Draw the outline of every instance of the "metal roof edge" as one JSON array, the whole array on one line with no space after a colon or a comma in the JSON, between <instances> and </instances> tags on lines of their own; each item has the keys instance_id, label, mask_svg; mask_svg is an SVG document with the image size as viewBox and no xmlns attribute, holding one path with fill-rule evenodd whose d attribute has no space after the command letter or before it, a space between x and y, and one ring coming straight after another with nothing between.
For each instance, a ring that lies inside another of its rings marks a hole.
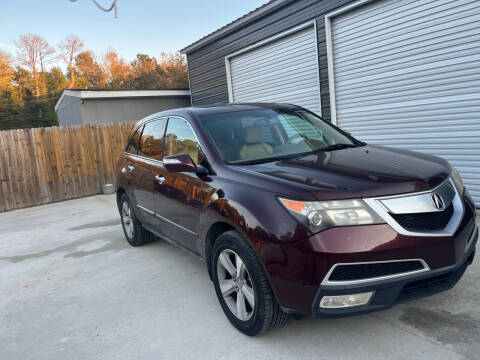
<instances>
[{"instance_id":1,"label":"metal roof edge","mask_svg":"<svg viewBox=\"0 0 480 360\"><path fill-rule=\"evenodd\" d=\"M190 90L186 89L170 89L154 90L156 89L148 90L111 90L107 89L103 90L96 90L64 89L61 94L54 107L55 111L57 111L65 96L77 97L83 99L101 99L124 98L147 97L173 97L177 96L186 97L190 97Z\"/></svg>"},{"instance_id":2,"label":"metal roof edge","mask_svg":"<svg viewBox=\"0 0 480 360\"><path fill-rule=\"evenodd\" d=\"M209 43L217 38L226 34L234 30L243 25L245 25L259 17L275 10L287 3L294 0L272 0L235 20L218 29L211 33L206 35L198 40L180 50L181 54L186 54L199 48Z\"/></svg>"}]
</instances>

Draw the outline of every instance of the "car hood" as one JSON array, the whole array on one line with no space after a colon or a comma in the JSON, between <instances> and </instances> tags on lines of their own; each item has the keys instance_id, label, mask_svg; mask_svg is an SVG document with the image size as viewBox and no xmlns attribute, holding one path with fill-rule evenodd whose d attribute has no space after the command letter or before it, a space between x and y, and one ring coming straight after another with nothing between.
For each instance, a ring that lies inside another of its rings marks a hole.
<instances>
[{"instance_id":1,"label":"car hood","mask_svg":"<svg viewBox=\"0 0 480 360\"><path fill-rule=\"evenodd\" d=\"M373 197L391 195L429 190L435 187L449 177L450 167L447 161L435 156L411 151L370 145L360 147L331 151L301 156L297 158L260 164L241 166L246 170L291 186L300 187L309 192L319 200L350 198Z\"/></svg>"}]
</instances>

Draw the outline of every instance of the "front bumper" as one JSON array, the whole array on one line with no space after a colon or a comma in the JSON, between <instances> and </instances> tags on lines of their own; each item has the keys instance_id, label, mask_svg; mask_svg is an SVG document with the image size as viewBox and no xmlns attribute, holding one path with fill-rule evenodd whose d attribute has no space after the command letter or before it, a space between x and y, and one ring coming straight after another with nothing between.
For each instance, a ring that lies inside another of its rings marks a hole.
<instances>
[{"instance_id":1,"label":"front bumper","mask_svg":"<svg viewBox=\"0 0 480 360\"><path fill-rule=\"evenodd\" d=\"M283 310L291 314L320 316L343 315L386 308L397 302L405 301L411 298L424 296L451 288L459 279L472 259L476 240L470 241L475 231L475 210L464 198L465 212L456 233L452 236L410 236L399 234L387 224L370 225L334 228L324 231L296 244L288 245L265 243L258 250L258 254L265 267L275 296ZM422 259L428 266L428 271L402 276L396 278L354 285L337 284L333 285L324 282L330 269L337 264L392 261L407 259ZM366 292L372 289L377 292L366 307L358 307L347 309L319 309L318 303L324 294L335 295ZM406 292L407 288L421 284L428 284L425 294L420 296L421 290ZM443 280L441 284L432 285L434 280Z\"/></svg>"},{"instance_id":2,"label":"front bumper","mask_svg":"<svg viewBox=\"0 0 480 360\"><path fill-rule=\"evenodd\" d=\"M432 270L418 274L354 285L321 285L318 290L315 296L312 307L312 314L316 317L331 317L352 315L384 309L392 306L395 304L429 296L452 288L457 283L464 273L467 268L473 261L475 254L475 247L478 237L478 229L475 228L467 250L464 256L457 264L443 268ZM351 294L360 293L374 291L374 293L369 303L365 305L347 308L335 309L328 309L320 308L319 304L323 296Z\"/></svg>"}]
</instances>

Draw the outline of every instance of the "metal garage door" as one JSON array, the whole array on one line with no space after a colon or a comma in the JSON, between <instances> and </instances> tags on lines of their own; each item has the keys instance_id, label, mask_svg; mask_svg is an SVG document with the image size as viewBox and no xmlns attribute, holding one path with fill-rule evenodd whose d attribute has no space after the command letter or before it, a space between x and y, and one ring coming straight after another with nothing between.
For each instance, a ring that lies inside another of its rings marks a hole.
<instances>
[{"instance_id":1,"label":"metal garage door","mask_svg":"<svg viewBox=\"0 0 480 360\"><path fill-rule=\"evenodd\" d=\"M313 112L320 113L320 93L316 34L313 24L307 28L273 41L254 49L232 57L228 59L231 77L230 92L232 102L284 102L296 104L305 107Z\"/></svg>"},{"instance_id":2,"label":"metal garage door","mask_svg":"<svg viewBox=\"0 0 480 360\"><path fill-rule=\"evenodd\" d=\"M434 1L388 0L379 0L331 18L332 48L335 89L336 122L341 127L368 142L415 150L442 156L458 167L468 188L480 206L480 0L438 0Z\"/></svg>"}]
</instances>

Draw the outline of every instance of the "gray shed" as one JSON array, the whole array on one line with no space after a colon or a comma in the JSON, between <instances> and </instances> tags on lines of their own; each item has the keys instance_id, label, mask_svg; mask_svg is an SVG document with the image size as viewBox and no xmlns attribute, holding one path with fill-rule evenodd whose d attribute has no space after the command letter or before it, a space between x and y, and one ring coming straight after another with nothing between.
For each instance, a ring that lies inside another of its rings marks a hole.
<instances>
[{"instance_id":1,"label":"gray shed","mask_svg":"<svg viewBox=\"0 0 480 360\"><path fill-rule=\"evenodd\" d=\"M288 102L306 107L366 142L419 151L443 157L459 169L466 185L479 206L480 198L480 0L453 1L447 0L273 0L191 44L181 51L187 56L193 105L235 102Z\"/></svg>"},{"instance_id":2,"label":"gray shed","mask_svg":"<svg viewBox=\"0 0 480 360\"><path fill-rule=\"evenodd\" d=\"M135 121L157 112L170 109L190 106L191 102L190 97L189 89L148 90L87 90L65 89L54 107L58 117L59 125L93 124L114 123L118 123L130 121Z\"/></svg>"}]
</instances>

